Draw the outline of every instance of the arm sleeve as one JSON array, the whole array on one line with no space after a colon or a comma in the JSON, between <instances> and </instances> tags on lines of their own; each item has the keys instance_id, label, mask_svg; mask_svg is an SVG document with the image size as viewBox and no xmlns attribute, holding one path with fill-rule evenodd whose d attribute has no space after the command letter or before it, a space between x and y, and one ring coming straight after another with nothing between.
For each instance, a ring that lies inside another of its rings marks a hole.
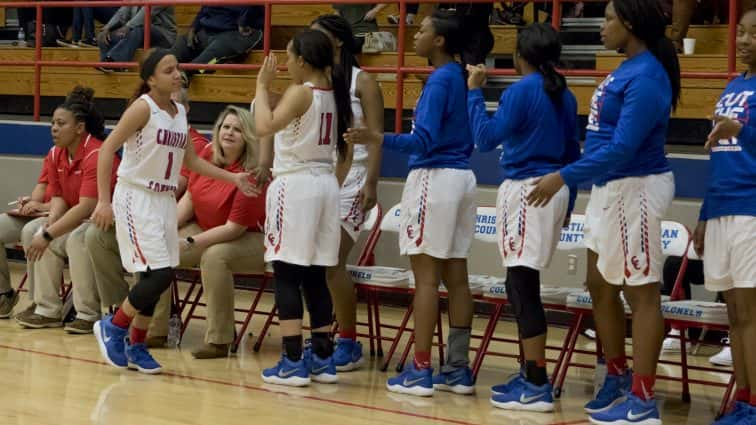
<instances>
[{"instance_id":1,"label":"arm sleeve","mask_svg":"<svg viewBox=\"0 0 756 425\"><path fill-rule=\"evenodd\" d=\"M564 166L571 164L579 160L581 155L579 141L580 131L577 119L577 106L575 98L571 96L570 105L570 109L566 115L565 131L567 132L565 151L563 161ZM578 192L578 188L576 184L568 185L569 191L568 216L573 210Z\"/></svg>"},{"instance_id":2,"label":"arm sleeve","mask_svg":"<svg viewBox=\"0 0 756 425\"><path fill-rule=\"evenodd\" d=\"M248 197L238 190L236 190L228 220L234 223L245 226L251 231L261 232L264 227L265 219L265 212L267 185L261 194L256 197Z\"/></svg>"},{"instance_id":3,"label":"arm sleeve","mask_svg":"<svg viewBox=\"0 0 756 425\"><path fill-rule=\"evenodd\" d=\"M494 149L516 130L517 126L524 118L524 101L528 97L511 88L503 93L500 99L498 108L493 118L488 115L481 89L472 90L468 94L468 113L474 140L480 152L488 152Z\"/></svg>"},{"instance_id":4,"label":"arm sleeve","mask_svg":"<svg viewBox=\"0 0 756 425\"><path fill-rule=\"evenodd\" d=\"M43 164L37 183L42 184L49 184L49 176L50 158L51 154L47 154L49 155L44 158Z\"/></svg>"},{"instance_id":5,"label":"arm sleeve","mask_svg":"<svg viewBox=\"0 0 756 425\"><path fill-rule=\"evenodd\" d=\"M567 185L572 186L591 179L597 176L605 175L617 165L632 156L646 139L658 122L655 118L666 114L669 107L658 94L660 90L657 83L646 77L641 76L630 82L624 94L624 102L622 106L617 126L611 141L593 153L566 167L561 170L561 175Z\"/></svg>"},{"instance_id":6,"label":"arm sleeve","mask_svg":"<svg viewBox=\"0 0 756 425\"><path fill-rule=\"evenodd\" d=\"M707 221L708 219L707 204L707 200L705 195L700 209L699 216L699 221Z\"/></svg>"},{"instance_id":7,"label":"arm sleeve","mask_svg":"<svg viewBox=\"0 0 756 425\"><path fill-rule=\"evenodd\" d=\"M125 6L124 7L120 7L110 20L104 27L103 29L108 30L122 26L124 22L128 20L129 7Z\"/></svg>"},{"instance_id":8,"label":"arm sleeve","mask_svg":"<svg viewBox=\"0 0 756 425\"><path fill-rule=\"evenodd\" d=\"M438 140L439 131L443 117L443 113L447 100L447 90L442 84L434 83L428 83L423 90L420 100L416 108L416 114L413 131L409 134L385 134L383 141L385 148L407 154L421 155L430 152Z\"/></svg>"},{"instance_id":9,"label":"arm sleeve","mask_svg":"<svg viewBox=\"0 0 756 425\"><path fill-rule=\"evenodd\" d=\"M51 197L62 197L62 187L58 178L54 156L52 157L48 164L48 172L49 186L48 190Z\"/></svg>"}]
</instances>

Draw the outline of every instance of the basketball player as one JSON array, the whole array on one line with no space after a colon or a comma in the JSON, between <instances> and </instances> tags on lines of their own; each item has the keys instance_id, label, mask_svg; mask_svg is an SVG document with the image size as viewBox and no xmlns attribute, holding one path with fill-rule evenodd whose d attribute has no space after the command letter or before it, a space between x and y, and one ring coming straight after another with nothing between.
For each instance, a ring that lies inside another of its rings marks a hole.
<instances>
[{"instance_id":1,"label":"basketball player","mask_svg":"<svg viewBox=\"0 0 756 425\"><path fill-rule=\"evenodd\" d=\"M756 122L750 118L756 109L756 10L750 10L743 15L737 29L736 43L741 61L748 66L748 71L728 85L716 106L714 127L706 142L711 151L711 181L702 206L694 241L696 250L704 259L705 286L710 290L723 292L729 315L731 349L737 387L735 408L714 423L718 425L746 425L756 423L756 302L756 188Z\"/></svg>"},{"instance_id":2,"label":"basketball player","mask_svg":"<svg viewBox=\"0 0 756 425\"><path fill-rule=\"evenodd\" d=\"M327 279L335 310L336 319L339 326L339 337L333 356L337 371L348 371L358 368L363 362L361 344L356 341L356 298L354 285L346 269L346 260L359 236L367 212L376 205L377 197L377 185L380 169L381 149L379 145L364 146L355 144L352 166L340 190L341 237L338 266L328 269ZM357 50L350 25L344 18L338 15L322 15L311 24L312 29L323 31L329 38L333 46L335 67L350 83L351 108L355 125L364 125L375 131L382 131L384 109L382 92L374 77L360 69L355 54Z\"/></svg>"},{"instance_id":3,"label":"basketball player","mask_svg":"<svg viewBox=\"0 0 756 425\"><path fill-rule=\"evenodd\" d=\"M666 16L661 2L654 0L615 0L608 3L601 35L606 49L624 51L628 58L598 86L592 98L584 154L581 160L541 178L527 198L531 205L544 206L564 184L571 186L587 181L594 183L585 218L585 241L589 251L588 287L592 297L597 332L606 355L608 372L606 380L596 398L585 406L592 422L599 424L633 424L658 425L661 421L653 392L657 363L664 335L664 322L661 314L660 282L662 274L661 221L674 196L674 180L664 149L671 110L678 104L680 92L679 62L672 42L665 35ZM619 292L623 292L632 310L634 372L627 369L624 341L625 331L625 314Z\"/></svg>"},{"instance_id":4,"label":"basketball player","mask_svg":"<svg viewBox=\"0 0 756 425\"><path fill-rule=\"evenodd\" d=\"M333 345L329 333L332 320L332 304L326 280L326 267L337 266L340 237L339 222L339 188L350 167L351 153L340 136L351 122L349 83L335 68L333 48L327 35L321 31L305 30L296 35L287 46L287 69L293 81L273 110L269 90L276 76L277 59L274 55L266 57L258 75L254 111L257 136L263 137L275 134L273 173L274 179L268 188L265 229L265 261L273 263L276 279L275 297L283 340L283 353L277 365L262 371L262 380L267 383L302 387L312 382L333 383L338 381L333 355ZM306 298L312 332L312 348L303 354L302 328L303 308L302 295ZM335 176L333 155L337 150L338 156Z\"/></svg>"},{"instance_id":5,"label":"basketball player","mask_svg":"<svg viewBox=\"0 0 756 425\"><path fill-rule=\"evenodd\" d=\"M462 33L459 18L440 11L424 19L415 37L415 53L428 59L435 69L428 79L416 107L412 134L383 134L367 128L350 128L346 136L349 143L368 144L382 144L386 148L409 154L409 172L402 196L401 209L400 252L409 256L416 283L414 301L415 354L413 362L398 376L387 380L388 391L420 396L432 396L435 388L469 395L475 391L468 356L473 306L468 280L467 260L474 232L476 209L475 198L476 180L469 163L473 147L466 106L467 89L464 69L453 58L462 51ZM448 361L437 376L432 376L431 359L431 344L438 314L439 286L442 279L448 291L450 323Z\"/></svg>"},{"instance_id":6,"label":"basketball player","mask_svg":"<svg viewBox=\"0 0 756 425\"><path fill-rule=\"evenodd\" d=\"M553 412L553 389L547 376L545 347L547 334L546 318L540 295L540 271L548 266L559 239L563 224L568 222L577 192L575 187L562 187L546 208L529 208L524 197L535 179L577 160L580 154L577 130L577 105L575 97L567 88L565 78L554 68L560 61L561 43L557 31L547 24L533 24L519 31L515 56L515 69L524 77L503 92L496 115L492 118L488 116L481 87L485 79L485 65L468 66L469 78L468 110L475 143L482 153L503 145L500 162L505 179L498 190L497 213L498 244L504 266L507 270L506 285L508 299L516 317L524 355L524 374L508 384L494 387L491 402L495 407L506 409Z\"/></svg>"},{"instance_id":7,"label":"basketball player","mask_svg":"<svg viewBox=\"0 0 756 425\"><path fill-rule=\"evenodd\" d=\"M147 374L159 373L162 369L147 350L145 343L148 325L156 304L161 295L170 285L173 276L172 269L179 263L179 247L175 193L182 163L195 172L235 184L249 195L256 195L257 191L248 180L249 173L231 173L198 158L193 148L185 149L189 143L186 114L183 106L171 100L171 94L180 88L181 78L176 58L165 49L154 49L140 67L141 85L130 105L103 145L98 166L99 199L92 218L98 227L106 229L113 224L115 214L116 233L123 266L130 273L139 273L139 281L131 288L128 296L114 316L109 316L95 323L94 330L102 355L109 364L118 368L132 368ZM112 155L125 144L112 204L106 184L112 167ZM131 324L131 331L127 341L126 334Z\"/></svg>"}]
</instances>

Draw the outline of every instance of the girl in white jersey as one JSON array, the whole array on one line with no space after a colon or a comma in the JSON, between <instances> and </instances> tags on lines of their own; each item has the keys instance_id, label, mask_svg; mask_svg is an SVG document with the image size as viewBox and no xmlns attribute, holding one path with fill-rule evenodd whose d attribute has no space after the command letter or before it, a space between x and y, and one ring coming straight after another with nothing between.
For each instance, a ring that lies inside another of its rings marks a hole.
<instances>
[{"instance_id":1,"label":"girl in white jersey","mask_svg":"<svg viewBox=\"0 0 756 425\"><path fill-rule=\"evenodd\" d=\"M329 268L327 279L335 310L336 319L339 325L339 337L333 357L337 371L347 371L355 369L362 363L362 345L356 341L356 300L354 284L346 270L346 260L358 237L367 212L376 205L377 197L377 183L380 171L381 149L380 145L355 145L352 166L341 188L340 195L341 238L338 266ZM376 132L382 132L384 109L382 92L375 78L369 74L361 71L354 55L357 50L350 24L340 15L321 15L311 25L312 29L323 31L329 38L334 48L334 58L336 71L344 74L346 80L351 82L350 88L351 108L355 125L365 126Z\"/></svg>"},{"instance_id":2,"label":"girl in white jersey","mask_svg":"<svg viewBox=\"0 0 756 425\"><path fill-rule=\"evenodd\" d=\"M144 343L149 322L159 297L171 284L174 268L179 262L176 201L174 196L182 163L196 173L236 184L248 195L256 195L257 191L248 180L249 173L233 174L198 158L194 149L185 149L189 143L187 119L183 106L172 101L171 94L180 88L181 79L176 58L165 49L155 49L145 60L140 69L141 86L119 122L103 144L98 165L98 189L102 190L92 217L97 226L105 230L112 225L115 217L116 232L123 265L128 272L139 273L139 279L117 312L95 323L94 330L101 352L110 365L120 368L133 368L145 373L160 373L161 367L148 352ZM113 154L124 144L123 159L118 171L118 181L114 192L112 206L109 188ZM126 335L130 325L131 330L128 341Z\"/></svg>"},{"instance_id":3,"label":"girl in white jersey","mask_svg":"<svg viewBox=\"0 0 756 425\"><path fill-rule=\"evenodd\" d=\"M304 29L287 46L287 67L293 83L285 92L275 108L271 110L269 89L276 75L276 56L267 56L258 75L254 109L256 129L259 137L275 134L274 179L268 189L265 228L266 262L273 262L276 279L275 296L283 339L283 354L277 366L262 371L262 381L275 384L301 386L309 384L310 380L327 383L337 382L337 378L329 332L332 319L332 304L326 281L326 268L338 265L339 237L339 187L350 166L351 154L340 135L349 125L352 118L347 80L334 69L334 56L331 42L323 32ZM303 294L307 302L312 332L312 349L303 354L302 330ZM333 157L338 149L335 177Z\"/></svg>"}]
</instances>

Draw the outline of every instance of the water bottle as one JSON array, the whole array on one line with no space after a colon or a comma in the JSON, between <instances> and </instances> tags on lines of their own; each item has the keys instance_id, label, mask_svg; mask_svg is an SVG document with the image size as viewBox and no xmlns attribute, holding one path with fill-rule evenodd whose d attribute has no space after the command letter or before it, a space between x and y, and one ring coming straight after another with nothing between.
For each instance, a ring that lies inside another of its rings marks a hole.
<instances>
[{"instance_id":1,"label":"water bottle","mask_svg":"<svg viewBox=\"0 0 756 425\"><path fill-rule=\"evenodd\" d=\"M26 39L26 35L24 29L20 28L18 32L17 38L18 42L17 43L18 47L27 47Z\"/></svg>"},{"instance_id":2,"label":"water bottle","mask_svg":"<svg viewBox=\"0 0 756 425\"><path fill-rule=\"evenodd\" d=\"M168 329L167 343L168 347L173 348L177 347L180 342L182 323L177 313L173 313L170 318L168 324L169 328Z\"/></svg>"}]
</instances>

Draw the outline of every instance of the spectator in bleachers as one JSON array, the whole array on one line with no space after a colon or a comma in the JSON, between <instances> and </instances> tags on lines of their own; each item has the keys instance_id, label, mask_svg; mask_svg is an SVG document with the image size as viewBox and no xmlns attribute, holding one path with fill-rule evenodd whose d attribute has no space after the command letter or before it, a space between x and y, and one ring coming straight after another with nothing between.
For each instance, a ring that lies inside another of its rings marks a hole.
<instances>
[{"instance_id":1,"label":"spectator in bleachers","mask_svg":"<svg viewBox=\"0 0 756 425\"><path fill-rule=\"evenodd\" d=\"M97 47L97 42L95 38L95 28L94 24L95 20L103 24L108 23L119 9L116 7L84 7L73 9L72 39L68 40L64 38L57 39L57 45L64 47Z\"/></svg>"},{"instance_id":2,"label":"spectator in bleachers","mask_svg":"<svg viewBox=\"0 0 756 425\"><path fill-rule=\"evenodd\" d=\"M100 306L91 270L90 259L83 247L83 238L89 224L85 222L94 209L97 198L97 161L101 140L104 136L104 119L93 104L94 90L77 86L54 112L51 133L55 144L49 164L48 173L52 195L50 213L45 223L40 223L28 245L24 246L27 259L34 269L34 290L33 297L36 308L16 316L17 322L27 328L62 327L63 303L60 296L60 288L66 257L68 260L73 286L73 302L77 312L77 320L68 325L66 330L73 333L88 333L100 314ZM111 190L117 177L113 171Z\"/></svg>"},{"instance_id":3,"label":"spectator in bleachers","mask_svg":"<svg viewBox=\"0 0 756 425\"><path fill-rule=\"evenodd\" d=\"M42 43L42 47L53 47L57 45L56 40L64 37L72 23L72 8L55 7L57 8L43 8ZM34 47L35 43L35 29L36 13L35 8L18 8L18 15L19 25L24 31L28 47Z\"/></svg>"},{"instance_id":4,"label":"spectator in bleachers","mask_svg":"<svg viewBox=\"0 0 756 425\"><path fill-rule=\"evenodd\" d=\"M19 197L15 209L0 215L0 319L10 317L13 308L19 300L19 294L12 288L9 268L6 255L5 244L21 242L23 246L29 244L33 233L46 218L39 215L46 215L50 208L51 190L48 175L48 164L53 153L52 149L45 158L37 183L30 196ZM27 280L32 282L33 267L27 267ZM26 287L30 290L31 286Z\"/></svg>"},{"instance_id":5,"label":"spectator in bleachers","mask_svg":"<svg viewBox=\"0 0 756 425\"><path fill-rule=\"evenodd\" d=\"M120 7L112 18L103 28L97 38L97 42L101 52L100 57L100 62L130 62L134 57L136 50L142 47L144 42L144 29L145 11L143 7L129 6ZM151 19L150 34L152 47L170 47L176 39L176 26L173 7L154 6L151 10ZM113 68L97 68L104 72L112 72Z\"/></svg>"},{"instance_id":6,"label":"spectator in bleachers","mask_svg":"<svg viewBox=\"0 0 756 425\"><path fill-rule=\"evenodd\" d=\"M262 38L262 31L264 24L264 7L260 6L228 7L211 7L203 6L195 18L187 34L178 37L172 49L173 53L181 63L205 64L212 63L221 63L244 56L259 43ZM188 76L198 72L197 70L187 70Z\"/></svg>"},{"instance_id":7,"label":"spectator in bleachers","mask_svg":"<svg viewBox=\"0 0 756 425\"><path fill-rule=\"evenodd\" d=\"M264 273L264 249L262 227L265 221L265 196L247 197L232 184L191 173L188 189L178 204L178 222L180 229L180 267L200 267L207 304L207 328L204 345L191 353L197 359L227 357L230 345L234 339L234 272ZM258 140L255 136L254 123L249 111L230 105L220 115L214 127L212 141L198 156L233 173L256 169L258 165Z\"/></svg>"},{"instance_id":8,"label":"spectator in bleachers","mask_svg":"<svg viewBox=\"0 0 756 425\"><path fill-rule=\"evenodd\" d=\"M419 10L419 3L408 3L406 6L405 24L410 25L414 25L416 16ZM390 15L386 18L390 24L397 25L399 24L399 19L400 19L399 15Z\"/></svg>"},{"instance_id":9,"label":"spectator in bleachers","mask_svg":"<svg viewBox=\"0 0 756 425\"><path fill-rule=\"evenodd\" d=\"M713 1L707 2L715 4L709 5L706 1L698 0L673 0L671 33L670 37L673 41L678 52L682 52L683 44L683 39L687 37L688 30L695 17L697 8L704 6L713 6L708 12L704 12L708 17L703 19L703 23L709 23L714 24L726 21L728 15L727 8L727 1L723 4ZM756 0L743 0L740 4L739 15L743 12L756 8Z\"/></svg>"},{"instance_id":10,"label":"spectator in bleachers","mask_svg":"<svg viewBox=\"0 0 756 425\"><path fill-rule=\"evenodd\" d=\"M385 8L387 4L334 4L333 6L337 14L341 16L349 22L355 39L355 48L357 52L360 52L365 41L365 34L371 32L375 32L379 30L376 18L379 12Z\"/></svg>"}]
</instances>

